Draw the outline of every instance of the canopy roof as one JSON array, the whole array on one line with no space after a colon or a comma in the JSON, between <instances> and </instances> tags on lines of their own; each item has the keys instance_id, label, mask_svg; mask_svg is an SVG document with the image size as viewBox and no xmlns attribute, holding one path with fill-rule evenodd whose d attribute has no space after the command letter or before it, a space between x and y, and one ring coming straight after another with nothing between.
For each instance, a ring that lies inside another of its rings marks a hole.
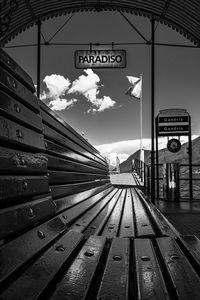
<instances>
[{"instance_id":1,"label":"canopy roof","mask_svg":"<svg viewBox=\"0 0 200 300\"><path fill-rule=\"evenodd\" d=\"M1 26L0 33L0 42L5 43L13 38L21 32L34 25L38 19L44 20L61 15L83 11L92 11L115 10L123 12L127 12L151 18L152 14L153 14L156 20L169 26L173 29L184 35L196 45L200 46L200 0L133 0L70 0L0 0L0 22Z\"/></svg>"}]
</instances>

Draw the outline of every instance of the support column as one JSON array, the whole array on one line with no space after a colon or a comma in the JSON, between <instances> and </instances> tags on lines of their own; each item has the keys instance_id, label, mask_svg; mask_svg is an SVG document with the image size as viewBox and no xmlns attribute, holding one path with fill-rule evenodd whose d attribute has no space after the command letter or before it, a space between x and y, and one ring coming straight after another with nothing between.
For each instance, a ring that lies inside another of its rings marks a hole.
<instances>
[{"instance_id":1,"label":"support column","mask_svg":"<svg viewBox=\"0 0 200 300\"><path fill-rule=\"evenodd\" d=\"M37 96L39 99L40 95L40 85L41 69L41 23L40 19L38 19L37 24Z\"/></svg>"},{"instance_id":2,"label":"support column","mask_svg":"<svg viewBox=\"0 0 200 300\"><path fill-rule=\"evenodd\" d=\"M190 201L194 200L193 199L193 176L192 159L192 146L191 129L191 116L189 116L189 141L188 145L189 155L189 193Z\"/></svg>"},{"instance_id":3,"label":"support column","mask_svg":"<svg viewBox=\"0 0 200 300\"><path fill-rule=\"evenodd\" d=\"M154 122L155 116L154 118L155 112L155 66L155 24L154 15L152 15L151 24L151 199L152 203L155 203L155 162L154 143Z\"/></svg>"}]
</instances>

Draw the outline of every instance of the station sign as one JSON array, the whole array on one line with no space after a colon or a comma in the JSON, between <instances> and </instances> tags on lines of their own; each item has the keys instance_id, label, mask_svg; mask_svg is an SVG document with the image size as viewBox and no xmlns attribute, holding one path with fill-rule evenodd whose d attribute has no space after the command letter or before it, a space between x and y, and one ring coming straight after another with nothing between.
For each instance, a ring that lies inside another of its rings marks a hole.
<instances>
[{"instance_id":1,"label":"station sign","mask_svg":"<svg viewBox=\"0 0 200 300\"><path fill-rule=\"evenodd\" d=\"M157 118L157 125L158 133L157 131L158 136L173 136L188 135L190 131L189 119L189 115L187 111L184 109L168 109L164 110L161 110Z\"/></svg>"},{"instance_id":2,"label":"station sign","mask_svg":"<svg viewBox=\"0 0 200 300\"><path fill-rule=\"evenodd\" d=\"M125 68L126 66L126 51L124 50L76 50L75 53L75 67L79 69L86 68Z\"/></svg>"}]
</instances>

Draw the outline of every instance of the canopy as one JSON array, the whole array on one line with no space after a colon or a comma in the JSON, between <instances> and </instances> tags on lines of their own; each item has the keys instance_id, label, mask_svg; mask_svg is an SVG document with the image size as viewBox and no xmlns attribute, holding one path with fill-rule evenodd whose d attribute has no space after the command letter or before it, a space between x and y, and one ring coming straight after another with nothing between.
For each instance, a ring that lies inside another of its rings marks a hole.
<instances>
[{"instance_id":1,"label":"canopy","mask_svg":"<svg viewBox=\"0 0 200 300\"><path fill-rule=\"evenodd\" d=\"M127 12L151 18L153 13L155 20L156 20L169 26L185 36L196 45L200 46L200 0L194 0L187 1L183 0L127 0L129 1L121 0L64 0L0 0L0 42L4 44L13 38L21 32L34 25L39 20L45 20L50 18L72 13L83 11L98 11L115 10L123 12Z\"/></svg>"}]
</instances>

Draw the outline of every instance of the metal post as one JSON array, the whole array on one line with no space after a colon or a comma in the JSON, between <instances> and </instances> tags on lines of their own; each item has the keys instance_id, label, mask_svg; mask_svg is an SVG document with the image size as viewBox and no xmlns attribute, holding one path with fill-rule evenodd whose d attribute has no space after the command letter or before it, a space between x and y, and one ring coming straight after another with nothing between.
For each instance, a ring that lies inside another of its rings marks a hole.
<instances>
[{"instance_id":1,"label":"metal post","mask_svg":"<svg viewBox=\"0 0 200 300\"><path fill-rule=\"evenodd\" d=\"M191 202L193 199L193 180L192 165L192 146L191 131L191 116L189 116L189 188L190 198Z\"/></svg>"},{"instance_id":2,"label":"metal post","mask_svg":"<svg viewBox=\"0 0 200 300\"><path fill-rule=\"evenodd\" d=\"M154 156L155 158L154 151L154 107L154 103L155 89L154 91L155 85L155 33L154 28L155 30L155 23L154 16L152 13L151 26L151 199L152 203L155 203L155 165Z\"/></svg>"},{"instance_id":3,"label":"metal post","mask_svg":"<svg viewBox=\"0 0 200 300\"><path fill-rule=\"evenodd\" d=\"M41 68L41 23L40 19L38 19L37 24L37 30L38 28L37 33L37 96L39 99L40 95L40 84Z\"/></svg>"},{"instance_id":4,"label":"metal post","mask_svg":"<svg viewBox=\"0 0 200 300\"><path fill-rule=\"evenodd\" d=\"M140 178L142 183L143 181L143 173L142 175L143 169L143 164L144 158L142 147L143 149L143 140L142 142L143 136L143 126L142 128L143 124L143 119L142 121L143 114L142 109L143 111L143 99L142 90L143 88L142 75L140 75L141 85L140 103Z\"/></svg>"},{"instance_id":5,"label":"metal post","mask_svg":"<svg viewBox=\"0 0 200 300\"><path fill-rule=\"evenodd\" d=\"M158 143L158 115L156 118L156 180L157 178L156 182L157 192L156 194L158 200L159 198L159 158Z\"/></svg>"},{"instance_id":6,"label":"metal post","mask_svg":"<svg viewBox=\"0 0 200 300\"><path fill-rule=\"evenodd\" d=\"M147 194L149 197L150 193L150 168L148 165L147 172Z\"/></svg>"},{"instance_id":7,"label":"metal post","mask_svg":"<svg viewBox=\"0 0 200 300\"><path fill-rule=\"evenodd\" d=\"M143 127L142 129L143 123L143 119L142 121L143 114L142 109L143 111L143 101L142 97L143 99L142 90L143 86L142 86L143 84L142 79L142 75L140 75L141 84L141 88L140 101L140 160L142 160L142 153L141 153L143 145L142 146L143 142L142 144L143 134L142 135L143 131Z\"/></svg>"}]
</instances>

